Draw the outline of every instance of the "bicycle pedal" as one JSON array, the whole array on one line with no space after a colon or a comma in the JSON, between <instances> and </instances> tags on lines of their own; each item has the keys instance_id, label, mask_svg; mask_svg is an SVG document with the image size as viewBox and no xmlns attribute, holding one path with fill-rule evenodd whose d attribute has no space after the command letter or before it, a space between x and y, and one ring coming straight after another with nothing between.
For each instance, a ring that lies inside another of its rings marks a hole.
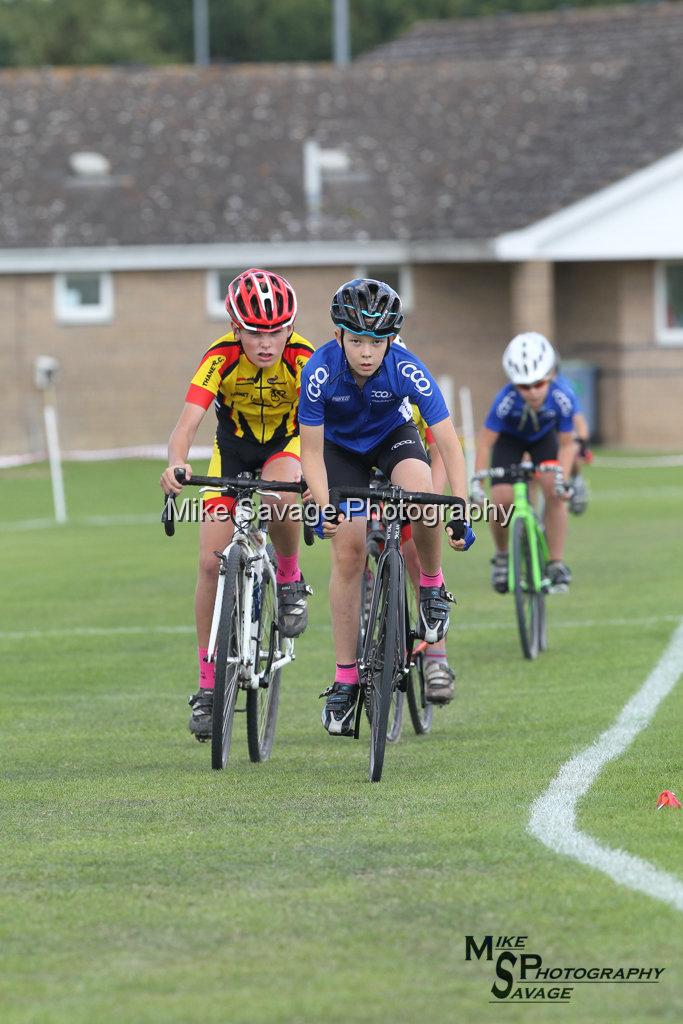
<instances>
[{"instance_id":1,"label":"bicycle pedal","mask_svg":"<svg viewBox=\"0 0 683 1024\"><path fill-rule=\"evenodd\" d=\"M207 736L201 736L195 735L196 740L200 743L205 743L211 738Z\"/></svg>"}]
</instances>

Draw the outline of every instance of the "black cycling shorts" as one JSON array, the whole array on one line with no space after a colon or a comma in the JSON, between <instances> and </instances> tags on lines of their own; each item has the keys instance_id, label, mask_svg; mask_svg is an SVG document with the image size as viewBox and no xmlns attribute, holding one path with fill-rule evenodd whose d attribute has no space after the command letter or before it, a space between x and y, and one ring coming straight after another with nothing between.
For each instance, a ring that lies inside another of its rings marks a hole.
<instances>
[{"instance_id":1,"label":"black cycling shorts","mask_svg":"<svg viewBox=\"0 0 683 1024\"><path fill-rule=\"evenodd\" d=\"M244 471L257 475L267 463L278 457L290 456L300 460L300 438L298 434L292 437L279 438L263 444L259 444L247 438L225 440L219 445L218 437L214 441L214 448L207 475L234 478ZM223 506L229 510L234 506L234 500L213 491L208 491L203 494L203 503L205 508L214 511Z\"/></svg>"},{"instance_id":2,"label":"black cycling shorts","mask_svg":"<svg viewBox=\"0 0 683 1024\"><path fill-rule=\"evenodd\" d=\"M415 424L410 422L396 429L372 450L366 453L353 452L327 440L324 443L324 459L330 488L347 486L364 488L369 486L374 470L379 469L389 480L396 465L407 459L416 459L429 465L429 461Z\"/></svg>"},{"instance_id":3,"label":"black cycling shorts","mask_svg":"<svg viewBox=\"0 0 683 1024\"><path fill-rule=\"evenodd\" d=\"M491 460L491 467L506 467L522 462L526 452L533 463L538 465L543 462L557 460L559 447L557 430L552 429L533 443L512 435L501 433L493 445ZM507 475L492 482L495 484L512 483Z\"/></svg>"}]
</instances>

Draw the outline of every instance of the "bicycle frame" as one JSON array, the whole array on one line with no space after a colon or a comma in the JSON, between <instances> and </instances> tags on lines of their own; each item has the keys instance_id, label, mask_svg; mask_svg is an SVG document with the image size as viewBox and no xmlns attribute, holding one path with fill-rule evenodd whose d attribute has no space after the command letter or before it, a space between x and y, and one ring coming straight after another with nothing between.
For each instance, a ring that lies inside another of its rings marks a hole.
<instances>
[{"instance_id":1,"label":"bicycle frame","mask_svg":"<svg viewBox=\"0 0 683 1024\"><path fill-rule=\"evenodd\" d=\"M524 520L528 539L531 561L533 590L537 592L543 588L545 582L541 572L541 565L547 562L549 555L546 537L528 496L528 484L523 480L513 481L513 504L514 510L509 525L509 531L512 536L514 522L519 519ZM514 592L515 580L514 556L511 550L508 568L508 588L510 593Z\"/></svg>"},{"instance_id":2,"label":"bicycle frame","mask_svg":"<svg viewBox=\"0 0 683 1024\"><path fill-rule=\"evenodd\" d=\"M252 527L255 512L253 500L249 497L243 497L236 503L234 517L235 528L233 538L220 555L221 564L208 646L209 661L215 661L217 641L225 580L225 568L230 551L236 544L243 548L247 557L246 582L243 591L244 604L241 610L240 637L240 657L229 658L228 663L239 664L239 679L242 688L258 689L263 675L284 667L295 659L294 644L292 638L283 638L282 647L274 652L273 661L269 663L261 674L255 671L261 653L255 649L258 642L258 615L253 622L254 595L258 593L264 571L272 575L272 583L276 594L276 582L267 552L266 532Z\"/></svg>"},{"instance_id":3,"label":"bicycle frame","mask_svg":"<svg viewBox=\"0 0 683 1024\"><path fill-rule=\"evenodd\" d=\"M386 524L386 532L383 549L378 560L376 576L368 620L373 621L377 611L380 589L379 582L382 576L382 570L391 550L398 553L400 561L400 602L403 606L404 598L403 576L405 569L405 565L400 547L400 523L395 520ZM401 648L404 653L402 675L406 675L409 671L412 652L407 652L407 645L405 608L401 606L399 618L400 629L403 631ZM363 676L369 668L368 659L372 646L372 637L368 631L365 637L362 656L358 666L360 672Z\"/></svg>"}]
</instances>

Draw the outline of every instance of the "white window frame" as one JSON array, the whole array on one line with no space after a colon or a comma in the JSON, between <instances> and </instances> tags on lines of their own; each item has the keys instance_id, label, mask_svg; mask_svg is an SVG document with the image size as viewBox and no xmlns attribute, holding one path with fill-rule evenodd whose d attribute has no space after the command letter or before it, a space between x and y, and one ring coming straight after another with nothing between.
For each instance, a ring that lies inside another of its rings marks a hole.
<instances>
[{"instance_id":1,"label":"white window frame","mask_svg":"<svg viewBox=\"0 0 683 1024\"><path fill-rule=\"evenodd\" d=\"M655 263L655 279L654 283L655 305L655 334L657 343L662 346L683 346L683 327L672 328L667 326L666 317L667 298L666 287L666 267L674 263L683 267L683 261L675 260L668 260Z\"/></svg>"},{"instance_id":2,"label":"white window frame","mask_svg":"<svg viewBox=\"0 0 683 1024\"><path fill-rule=\"evenodd\" d=\"M207 317L212 320L229 323L230 318L225 305L225 295L221 300L215 298L218 293L218 284L220 275L231 269L230 267L219 267L206 270L205 281L206 309ZM235 269L235 276L240 272Z\"/></svg>"},{"instance_id":3,"label":"white window frame","mask_svg":"<svg viewBox=\"0 0 683 1024\"><path fill-rule=\"evenodd\" d=\"M379 261L374 266L396 266L399 276L399 294L401 298L403 312L407 314L413 311L414 307L414 292L412 266L408 264L393 264L389 261ZM361 277L366 278L370 276L371 266L365 265L357 266L354 270L354 277Z\"/></svg>"},{"instance_id":4,"label":"white window frame","mask_svg":"<svg viewBox=\"0 0 683 1024\"><path fill-rule=\"evenodd\" d=\"M112 323L114 316L114 296L113 275L108 272L73 271L73 272L56 274L54 280L54 311L56 320L63 324L101 324ZM76 307L69 304L67 292L67 277L77 274L91 274L100 278L100 302L96 305Z\"/></svg>"}]
</instances>

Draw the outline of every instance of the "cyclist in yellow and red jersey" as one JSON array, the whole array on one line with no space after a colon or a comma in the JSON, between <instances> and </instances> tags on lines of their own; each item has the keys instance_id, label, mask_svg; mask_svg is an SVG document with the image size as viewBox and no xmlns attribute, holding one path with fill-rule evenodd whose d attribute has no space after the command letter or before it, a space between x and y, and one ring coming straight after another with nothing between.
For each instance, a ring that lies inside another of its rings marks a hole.
<instances>
[{"instance_id":1,"label":"cyclist in yellow and red jersey","mask_svg":"<svg viewBox=\"0 0 683 1024\"><path fill-rule=\"evenodd\" d=\"M301 372L314 350L308 342L292 330L298 307L294 290L282 275L250 268L230 283L225 305L232 322L232 330L216 341L205 353L187 391L185 404L168 443L168 465L160 480L165 494L181 492L173 471L181 466L189 479L193 470L186 460L198 428L210 404L215 406L218 424L208 475L234 477L242 471L260 471L262 478L298 482L301 478L298 412ZM215 666L206 660L219 564L214 552L223 549L232 537L233 524L229 516L235 501L220 494L205 494L200 529L200 557L195 602L199 667L199 689L191 698L190 731L200 740L210 738ZM277 555L277 579L281 630L284 636L300 636L307 624L306 596L309 591L299 567L298 554L301 525L285 515L271 515L268 530ZM292 498L263 497L266 502L289 509Z\"/></svg>"}]
</instances>

